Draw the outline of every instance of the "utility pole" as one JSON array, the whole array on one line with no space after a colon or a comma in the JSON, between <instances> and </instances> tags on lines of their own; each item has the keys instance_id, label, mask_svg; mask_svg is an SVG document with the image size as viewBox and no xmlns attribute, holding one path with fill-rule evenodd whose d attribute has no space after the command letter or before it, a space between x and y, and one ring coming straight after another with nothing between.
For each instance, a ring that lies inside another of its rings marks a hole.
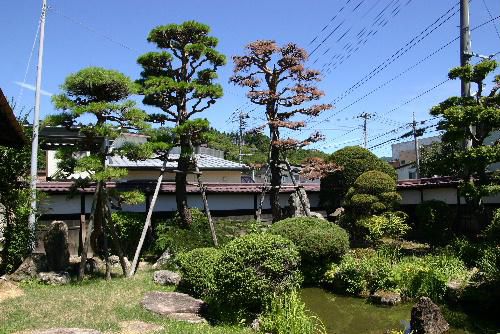
<instances>
[{"instance_id":1,"label":"utility pole","mask_svg":"<svg viewBox=\"0 0 500 334\"><path fill-rule=\"evenodd\" d=\"M37 201L36 191L38 167L38 144L39 140L38 136L39 132L39 121L41 97L42 69L43 63L45 28L45 24L47 12L47 0L42 0L42 8L40 22L40 37L38 57L37 72L35 98L35 102L33 124L33 128L32 145L30 182L31 198L31 208L28 225L31 236L31 249L34 250L35 244L36 217Z\"/></svg>"},{"instance_id":2,"label":"utility pole","mask_svg":"<svg viewBox=\"0 0 500 334\"><path fill-rule=\"evenodd\" d=\"M470 23L470 17L469 0L460 0L460 66L464 66L468 65L472 54L471 44ZM462 79L461 82L461 97L470 97L470 83ZM472 140L466 140L465 145L466 150L472 147ZM475 127L470 126L470 131L475 134Z\"/></svg>"},{"instance_id":3,"label":"utility pole","mask_svg":"<svg viewBox=\"0 0 500 334\"><path fill-rule=\"evenodd\" d=\"M239 114L239 138L238 142L239 146L239 163L242 164L242 156L244 155L242 151L243 144L243 133L245 129L247 124L246 119L250 118L249 117L247 113L241 112Z\"/></svg>"},{"instance_id":4,"label":"utility pole","mask_svg":"<svg viewBox=\"0 0 500 334\"><path fill-rule=\"evenodd\" d=\"M412 123L414 142L414 146L416 158L415 162L416 170L416 179L420 179L420 160L418 142L418 138L416 126L417 125L415 117L415 113L413 111L413 123Z\"/></svg>"},{"instance_id":5,"label":"utility pole","mask_svg":"<svg viewBox=\"0 0 500 334\"><path fill-rule=\"evenodd\" d=\"M363 126L364 138L364 147L366 150L367 146L367 120L371 118L374 115L369 113L364 112L357 117L359 118L363 118L364 120Z\"/></svg>"}]
</instances>

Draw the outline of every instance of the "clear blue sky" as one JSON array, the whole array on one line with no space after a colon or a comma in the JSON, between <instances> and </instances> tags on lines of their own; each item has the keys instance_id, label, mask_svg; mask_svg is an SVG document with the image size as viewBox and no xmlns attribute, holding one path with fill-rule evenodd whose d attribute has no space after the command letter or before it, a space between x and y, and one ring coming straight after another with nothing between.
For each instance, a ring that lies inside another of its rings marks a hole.
<instances>
[{"instance_id":1,"label":"clear blue sky","mask_svg":"<svg viewBox=\"0 0 500 334\"><path fill-rule=\"evenodd\" d=\"M459 1L457 0L271 0L263 1L193 0L177 1L155 0L49 0L50 10L47 18L43 89L48 93L57 93L60 85L68 74L88 66L101 66L122 71L135 80L141 70L136 63L137 56L154 48L146 40L147 33L156 25L181 22L194 19L210 25L214 35L220 39L219 50L229 57L242 53L245 44L258 39L274 39L280 43L295 42L311 51L340 24L338 29L315 51L310 60L311 67L321 68L337 55L345 54L351 44L353 50L358 41L357 34L364 38L370 30L377 31L343 64L326 72L323 80L319 85L326 93L325 102L329 102L341 94L398 50ZM458 36L459 15L455 15L418 44L360 87L335 104L336 109L325 113L319 119L330 119L315 126L326 136L326 140L313 146L330 152L344 145L361 143L362 131L357 128L362 122L354 117L364 111L385 116L368 122L369 139L383 134L410 120L414 111L418 120L429 119L428 109L448 96L459 94L459 82L449 82L396 110L389 112L403 103L446 79L447 71L459 63L459 42L454 42L440 52L359 102L344 110L351 103L392 78L436 49ZM7 96L17 99L37 27L41 4L41 0L4 1L0 13L0 28L2 32L2 51L0 57L0 86ZM236 124L227 121L237 108L248 111L254 108L247 103L244 91L227 83L232 71L232 62L220 71L220 82L224 85L225 95L213 108L203 114L218 129L227 131L236 129ZM472 45L475 53L490 54L500 51L500 39L494 27L500 30L500 19L472 32ZM471 27L491 19L482 0L473 0L471 4ZM18 104L29 108L33 106L34 92L25 88ZM484 0L494 17L500 15L500 0ZM42 98L42 117L54 112L48 95ZM26 81L27 85L35 85L36 51ZM379 155L390 155L390 144L377 147L374 152ZM398 134L388 134L370 142L374 145L392 138ZM251 124L257 125L262 112L254 110ZM345 7L334 20L330 20L345 4ZM297 136L306 136L307 130ZM374 21L381 12L379 21ZM317 36L316 42L309 43Z\"/></svg>"}]
</instances>

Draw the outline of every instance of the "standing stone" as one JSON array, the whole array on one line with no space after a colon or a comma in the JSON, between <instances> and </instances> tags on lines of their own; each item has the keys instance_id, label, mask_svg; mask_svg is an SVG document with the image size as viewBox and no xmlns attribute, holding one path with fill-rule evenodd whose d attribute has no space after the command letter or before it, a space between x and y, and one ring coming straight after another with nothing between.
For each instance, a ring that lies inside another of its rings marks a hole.
<instances>
[{"instance_id":1,"label":"standing stone","mask_svg":"<svg viewBox=\"0 0 500 334\"><path fill-rule=\"evenodd\" d=\"M289 216L292 217L302 217L306 216L306 211L305 211L297 191L294 191L290 196L288 200L289 206ZM310 205L308 197L306 192L303 188L299 188L298 191L300 191L305 202L306 207L310 210Z\"/></svg>"},{"instance_id":2,"label":"standing stone","mask_svg":"<svg viewBox=\"0 0 500 334\"><path fill-rule=\"evenodd\" d=\"M53 221L50 225L48 230L44 238L44 245L49 271L65 271L69 266L69 259L70 257L68 241L68 226L62 221Z\"/></svg>"},{"instance_id":3,"label":"standing stone","mask_svg":"<svg viewBox=\"0 0 500 334\"><path fill-rule=\"evenodd\" d=\"M159 269L169 263L172 257L172 255L169 249L168 249L163 252L163 253L158 259L154 265L153 263L152 269Z\"/></svg>"},{"instance_id":4,"label":"standing stone","mask_svg":"<svg viewBox=\"0 0 500 334\"><path fill-rule=\"evenodd\" d=\"M449 330L449 325L443 316L440 309L437 305L433 303L431 299L427 297L420 297L417 303L413 307L411 313L411 320L410 322L412 333L417 334L439 334L444 333Z\"/></svg>"}]
</instances>

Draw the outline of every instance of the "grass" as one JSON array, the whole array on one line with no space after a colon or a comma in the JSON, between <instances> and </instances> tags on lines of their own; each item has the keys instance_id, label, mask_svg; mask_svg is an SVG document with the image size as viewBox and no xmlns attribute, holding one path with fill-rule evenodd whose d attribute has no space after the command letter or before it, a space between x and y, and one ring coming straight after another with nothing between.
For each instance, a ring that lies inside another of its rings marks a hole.
<instances>
[{"instance_id":1,"label":"grass","mask_svg":"<svg viewBox=\"0 0 500 334\"><path fill-rule=\"evenodd\" d=\"M0 333L11 333L34 329L45 329L57 327L73 327L94 329L109 333L119 333L121 329L120 323L125 321L138 320L163 326L165 333L178 334L182 333L219 334L238 334L251 333L249 329L239 327L196 325L169 320L144 310L139 304L144 294L149 291L172 291L172 288L159 286L152 283L152 271L141 271L132 279L118 278L108 281L101 278L91 278L79 283L74 283L64 286L48 286L33 282L28 282L21 285L25 295L13 299L9 299L0 303Z\"/></svg>"}]
</instances>

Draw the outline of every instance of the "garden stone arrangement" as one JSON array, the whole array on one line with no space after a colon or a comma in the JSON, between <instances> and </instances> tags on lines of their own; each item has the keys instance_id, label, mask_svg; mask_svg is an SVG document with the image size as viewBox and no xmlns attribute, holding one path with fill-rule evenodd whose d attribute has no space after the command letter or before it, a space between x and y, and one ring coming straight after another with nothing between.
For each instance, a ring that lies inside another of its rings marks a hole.
<instances>
[{"instance_id":1,"label":"garden stone arrangement","mask_svg":"<svg viewBox=\"0 0 500 334\"><path fill-rule=\"evenodd\" d=\"M205 311L207 306L205 302L199 299L196 299L186 294L175 292L149 292L144 297L141 303L142 306L147 310L174 320L185 321L191 323L205 323L206 321L202 315Z\"/></svg>"},{"instance_id":2,"label":"garden stone arrangement","mask_svg":"<svg viewBox=\"0 0 500 334\"><path fill-rule=\"evenodd\" d=\"M163 285L178 285L181 280L181 275L178 273L172 271L166 270L158 270L160 271L155 271L153 274L153 281L158 284Z\"/></svg>"}]
</instances>

